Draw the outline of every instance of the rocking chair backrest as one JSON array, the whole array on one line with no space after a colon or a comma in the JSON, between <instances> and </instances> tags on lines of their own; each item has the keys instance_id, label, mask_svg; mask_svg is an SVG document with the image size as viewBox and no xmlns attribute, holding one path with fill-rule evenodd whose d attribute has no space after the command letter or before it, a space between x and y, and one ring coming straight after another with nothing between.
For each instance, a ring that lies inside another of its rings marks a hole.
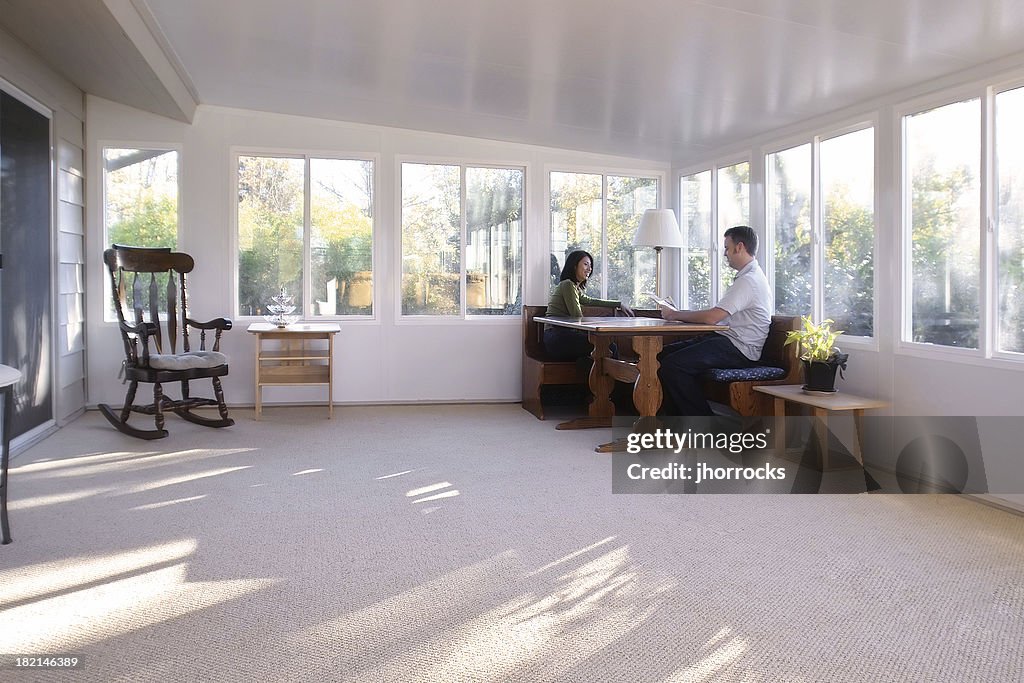
<instances>
[{"instance_id":1,"label":"rocking chair backrest","mask_svg":"<svg viewBox=\"0 0 1024 683\"><path fill-rule=\"evenodd\" d=\"M129 366L147 365L150 351L147 347L138 348L139 335L129 328L145 325L148 338L153 340L155 353L176 353L179 328L182 336L182 350L187 353L190 349L186 320L188 308L187 301L186 274L194 269L194 260L190 255L165 248L149 248L115 245L104 252L104 259L110 274L113 299Z\"/></svg>"}]
</instances>

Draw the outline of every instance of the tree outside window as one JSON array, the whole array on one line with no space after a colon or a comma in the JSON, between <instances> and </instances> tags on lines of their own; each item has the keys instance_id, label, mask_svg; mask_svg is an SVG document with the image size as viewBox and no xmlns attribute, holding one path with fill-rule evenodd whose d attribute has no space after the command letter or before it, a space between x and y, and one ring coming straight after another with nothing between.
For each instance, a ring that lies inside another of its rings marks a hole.
<instances>
[{"instance_id":1,"label":"tree outside window","mask_svg":"<svg viewBox=\"0 0 1024 683\"><path fill-rule=\"evenodd\" d=\"M468 315L520 315L522 299L522 263L524 170L515 168L409 163L402 163L402 266L401 303L403 315L459 316ZM465 206L461 201L465 185Z\"/></svg>"},{"instance_id":2,"label":"tree outside window","mask_svg":"<svg viewBox=\"0 0 1024 683\"><path fill-rule=\"evenodd\" d=\"M238 178L239 316L264 315L272 297L283 290L292 296L297 309L306 317L352 315L371 315L373 311L373 162L365 160L294 157L238 156ZM310 196L306 197L307 178Z\"/></svg>"},{"instance_id":3,"label":"tree outside window","mask_svg":"<svg viewBox=\"0 0 1024 683\"><path fill-rule=\"evenodd\" d=\"M905 117L906 174L911 188L909 211L911 227L910 238L911 329L913 342L978 349L980 324L980 100L973 99Z\"/></svg>"},{"instance_id":4,"label":"tree outside window","mask_svg":"<svg viewBox=\"0 0 1024 683\"><path fill-rule=\"evenodd\" d=\"M556 286L567 255L576 250L586 250L594 256L593 272L588 282L587 291L590 296L636 302L643 291L653 291L655 274L654 253L650 247L633 247L633 239L641 217L646 209L658 207L659 180L653 177L564 172L552 172L550 176L551 284Z\"/></svg>"}]
</instances>

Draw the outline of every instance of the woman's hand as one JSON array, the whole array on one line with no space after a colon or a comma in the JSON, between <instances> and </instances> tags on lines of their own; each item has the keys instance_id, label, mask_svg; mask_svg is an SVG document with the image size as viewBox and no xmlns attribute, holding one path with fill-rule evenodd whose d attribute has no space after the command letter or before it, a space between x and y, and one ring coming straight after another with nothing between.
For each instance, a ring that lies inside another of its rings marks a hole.
<instances>
[{"instance_id":1,"label":"woman's hand","mask_svg":"<svg viewBox=\"0 0 1024 683\"><path fill-rule=\"evenodd\" d=\"M624 303L620 303L619 307L626 316L631 317L635 317L635 313L628 305Z\"/></svg>"}]
</instances>

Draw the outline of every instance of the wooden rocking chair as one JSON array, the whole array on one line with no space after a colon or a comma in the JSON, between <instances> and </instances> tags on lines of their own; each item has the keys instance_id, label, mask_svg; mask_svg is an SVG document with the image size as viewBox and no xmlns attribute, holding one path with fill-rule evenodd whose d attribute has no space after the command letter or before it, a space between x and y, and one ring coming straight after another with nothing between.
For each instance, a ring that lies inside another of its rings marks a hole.
<instances>
[{"instance_id":1,"label":"wooden rocking chair","mask_svg":"<svg viewBox=\"0 0 1024 683\"><path fill-rule=\"evenodd\" d=\"M141 248L115 245L103 253L110 274L114 304L125 352L123 367L124 378L129 384L123 407L117 413L109 405L99 404L99 409L112 425L124 434L148 440L166 437L164 411L169 410L191 422L208 427L226 427L235 423L228 415L220 379L228 373L227 357L218 351L221 334L232 327L232 320L219 318L206 322L198 322L188 317L186 274L192 271L195 262L190 255L172 251L168 248ZM189 381L207 378L212 380L215 399L190 396ZM129 426L128 420L132 412L154 415L156 430L144 430ZM153 384L153 402L149 405L133 405L139 382ZM181 399L173 399L163 394L162 383L181 382ZM220 419L202 417L192 412L195 408L214 405L218 408ZM200 330L199 350L191 351L189 329ZM211 351L206 349L206 337L209 330L214 331ZM181 351L177 350L180 333ZM161 320L161 309L167 313Z\"/></svg>"}]
</instances>

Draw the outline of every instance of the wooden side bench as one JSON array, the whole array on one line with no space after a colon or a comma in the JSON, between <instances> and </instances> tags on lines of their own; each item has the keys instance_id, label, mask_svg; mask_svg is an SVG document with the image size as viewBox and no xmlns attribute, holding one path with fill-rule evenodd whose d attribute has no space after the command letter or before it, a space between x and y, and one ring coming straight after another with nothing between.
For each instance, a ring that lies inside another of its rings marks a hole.
<instances>
[{"instance_id":1,"label":"wooden side bench","mask_svg":"<svg viewBox=\"0 0 1024 683\"><path fill-rule=\"evenodd\" d=\"M541 388L546 385L576 385L587 386L589 377L586 370L575 361L560 361L551 359L544 347L544 326L534 322L534 318L545 314L547 306L523 305L522 310L522 330L523 344L522 367L522 407L541 420L545 419L541 397ZM598 315L607 314L605 309L594 309L586 308L583 315Z\"/></svg>"}]
</instances>

